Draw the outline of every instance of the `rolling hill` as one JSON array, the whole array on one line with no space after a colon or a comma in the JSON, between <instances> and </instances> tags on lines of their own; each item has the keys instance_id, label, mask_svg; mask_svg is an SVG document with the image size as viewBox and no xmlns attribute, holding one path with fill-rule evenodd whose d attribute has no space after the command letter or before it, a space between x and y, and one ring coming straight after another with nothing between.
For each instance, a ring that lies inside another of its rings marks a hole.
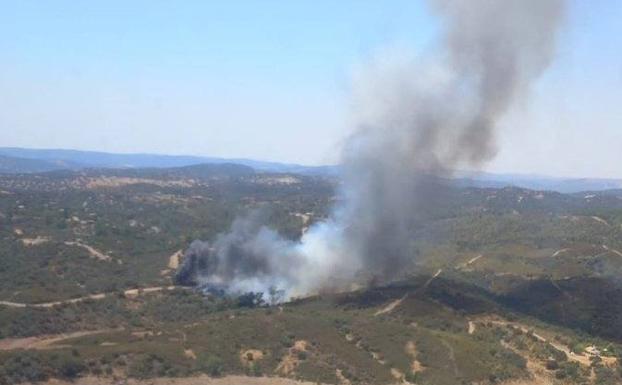
<instances>
[{"instance_id":1,"label":"rolling hill","mask_svg":"<svg viewBox=\"0 0 622 385\"><path fill-rule=\"evenodd\" d=\"M206 296L190 287L175 287L172 279L183 260L183 252L194 239L211 240L229 228L236 215L261 207L270 211L265 223L292 241L300 238L305 228L327 217L339 182L333 177L255 171L246 165L204 164L183 167L61 170L41 173L0 175L0 384L79 380L103 385L127 378L140 384L162 381L184 385L217 378L224 383L297 384L301 381L331 384L549 384L618 384L621 371L617 357L622 351L622 195L619 190L571 194L511 187L485 188L450 185L438 186L443 198L423 206L420 220L411 228L413 265L399 281L370 284L362 279L359 287L344 293L324 293L273 306L241 298Z\"/></svg>"},{"instance_id":2,"label":"rolling hill","mask_svg":"<svg viewBox=\"0 0 622 385\"><path fill-rule=\"evenodd\" d=\"M154 168L168 168L188 166L200 164L220 164L225 163L238 164L252 168L258 172L279 173L291 173L309 175L335 177L339 175L339 167L330 165L324 166L311 166L244 159L230 159L210 157L149 154L117 154L101 152L55 149L32 149L9 147L0 147L0 173L26 173L56 170L75 170L93 168L129 169ZM533 175L478 173L457 171L453 181L465 187L498 188L512 186L536 190L545 190L566 193L575 193L585 191L602 191L622 188L622 179L576 178L562 178Z\"/></svg>"}]
</instances>

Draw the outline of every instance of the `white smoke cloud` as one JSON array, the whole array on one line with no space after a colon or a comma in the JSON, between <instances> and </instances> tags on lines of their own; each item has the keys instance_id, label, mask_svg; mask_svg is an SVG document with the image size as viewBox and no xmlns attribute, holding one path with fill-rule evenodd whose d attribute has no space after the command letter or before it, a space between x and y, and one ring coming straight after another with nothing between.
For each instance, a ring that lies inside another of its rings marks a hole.
<instances>
[{"instance_id":1,"label":"white smoke cloud","mask_svg":"<svg viewBox=\"0 0 622 385\"><path fill-rule=\"evenodd\" d=\"M346 142L342 156L343 180L340 203L328 221L315 224L298 243L284 239L274 231L258 224L257 218L252 216L236 220L229 233L221 234L210 247L200 242L191 246L182 273L190 271L201 284L220 286L230 292L259 291L266 292L273 286L286 290L286 297L313 293L319 290L345 288L361 277L373 277L383 280L395 279L411 268L415 257L411 243L413 229L442 199L442 187L432 176L448 176L452 169L464 165L476 167L496 155L495 130L498 122L513 104L526 95L532 82L543 72L554 56L555 39L563 11L563 0L432 0L432 6L442 19L445 33L440 40L434 57L416 58L396 62L379 60L355 76L354 95L358 126Z\"/></svg>"}]
</instances>

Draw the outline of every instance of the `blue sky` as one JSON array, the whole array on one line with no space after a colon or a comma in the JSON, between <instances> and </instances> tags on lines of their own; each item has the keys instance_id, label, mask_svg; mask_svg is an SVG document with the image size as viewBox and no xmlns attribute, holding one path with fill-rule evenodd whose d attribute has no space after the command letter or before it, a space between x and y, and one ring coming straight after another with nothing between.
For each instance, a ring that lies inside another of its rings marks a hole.
<instances>
[{"instance_id":1,"label":"blue sky","mask_svg":"<svg viewBox=\"0 0 622 385\"><path fill-rule=\"evenodd\" d=\"M146 152L241 157L312 164L335 163L341 141L350 129L350 85L352 69L388 46L419 53L427 49L437 32L436 19L427 10L424 2L396 0L380 1L124 1L0 1L0 146L73 148L122 152ZM501 152L488 168L495 171L566 175L622 177L622 107L622 2L603 0L571 2L556 61L536 86L528 104L513 112L504 122L499 137Z\"/></svg>"}]
</instances>

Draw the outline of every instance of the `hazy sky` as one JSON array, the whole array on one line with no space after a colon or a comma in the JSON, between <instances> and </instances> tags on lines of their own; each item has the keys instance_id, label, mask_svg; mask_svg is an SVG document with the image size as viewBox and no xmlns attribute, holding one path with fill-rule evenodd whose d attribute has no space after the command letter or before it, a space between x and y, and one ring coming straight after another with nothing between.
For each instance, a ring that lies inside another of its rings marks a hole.
<instances>
[{"instance_id":1,"label":"hazy sky","mask_svg":"<svg viewBox=\"0 0 622 385\"><path fill-rule=\"evenodd\" d=\"M350 91L353 70L384 49L424 52L437 34L436 21L423 2L402 0L276 1L160 1L0 0L0 146L86 149L119 152L146 152L252 158L310 164L334 163L338 160L339 144L352 125ZM534 89L528 101L505 119L499 136L500 152L488 170L568 176L622 177L622 0L573 0L570 6L556 61Z\"/></svg>"}]
</instances>

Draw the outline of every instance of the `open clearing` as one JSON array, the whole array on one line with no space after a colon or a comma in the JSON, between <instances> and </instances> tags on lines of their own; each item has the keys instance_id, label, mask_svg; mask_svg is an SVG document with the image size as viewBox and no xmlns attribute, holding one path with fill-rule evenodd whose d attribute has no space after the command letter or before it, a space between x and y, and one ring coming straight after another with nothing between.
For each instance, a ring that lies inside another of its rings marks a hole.
<instances>
[{"instance_id":1,"label":"open clearing","mask_svg":"<svg viewBox=\"0 0 622 385\"><path fill-rule=\"evenodd\" d=\"M34 238L21 238L21 242L26 246L34 246L46 243L50 241L51 241L51 237L38 235Z\"/></svg>"}]
</instances>

